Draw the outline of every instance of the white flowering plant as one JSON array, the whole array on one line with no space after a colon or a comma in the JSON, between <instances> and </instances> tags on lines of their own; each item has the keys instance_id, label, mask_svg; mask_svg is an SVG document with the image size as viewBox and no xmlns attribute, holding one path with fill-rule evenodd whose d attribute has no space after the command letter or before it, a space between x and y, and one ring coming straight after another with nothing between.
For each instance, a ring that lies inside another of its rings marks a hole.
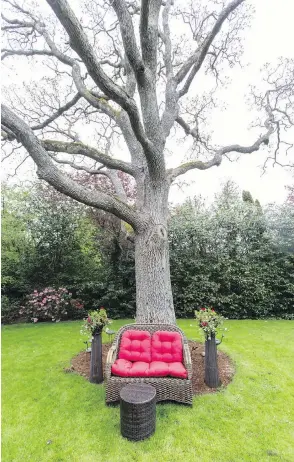
<instances>
[{"instance_id":1,"label":"white flowering plant","mask_svg":"<svg viewBox=\"0 0 294 462\"><path fill-rule=\"evenodd\" d=\"M198 322L199 328L204 334L205 340L209 340L216 335L217 331L222 328L223 323L225 319L222 315L218 314L213 308L208 307L206 308L201 308L195 311L195 316Z\"/></svg>"}]
</instances>

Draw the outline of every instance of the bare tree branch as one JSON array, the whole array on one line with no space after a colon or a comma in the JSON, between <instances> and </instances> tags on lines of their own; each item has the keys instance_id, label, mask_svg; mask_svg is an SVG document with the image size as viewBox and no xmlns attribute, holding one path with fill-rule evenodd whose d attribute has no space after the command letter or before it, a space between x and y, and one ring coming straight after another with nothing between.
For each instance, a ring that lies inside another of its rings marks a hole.
<instances>
[{"instance_id":1,"label":"bare tree branch","mask_svg":"<svg viewBox=\"0 0 294 462\"><path fill-rule=\"evenodd\" d=\"M136 43L135 34L132 19L126 4L125 0L113 0L112 5L117 15L120 24L120 28L124 46L125 51L127 58L133 69L138 80L140 80L141 76L144 71L144 67L142 59Z\"/></svg>"},{"instance_id":2,"label":"bare tree branch","mask_svg":"<svg viewBox=\"0 0 294 462\"><path fill-rule=\"evenodd\" d=\"M50 157L52 158L54 162L59 163L57 164L67 165L76 170L85 172L91 175L100 175L104 176L108 178L112 184L115 192L118 197L123 201L127 203L128 199L127 195L121 182L117 174L117 170L107 170L109 169L104 170L105 166L103 165L96 169L92 169L87 167L83 165L79 165L71 161L66 160L57 158L55 154L49 153Z\"/></svg>"},{"instance_id":3,"label":"bare tree branch","mask_svg":"<svg viewBox=\"0 0 294 462\"><path fill-rule=\"evenodd\" d=\"M161 0L142 0L141 4L140 27L140 36L142 55L144 64L149 68L154 79L156 75L157 57L158 26L158 20L161 4Z\"/></svg>"},{"instance_id":4,"label":"bare tree branch","mask_svg":"<svg viewBox=\"0 0 294 462\"><path fill-rule=\"evenodd\" d=\"M185 121L181 116L178 116L176 120L176 121L184 130L186 134L186 135L190 135L197 139L199 138L199 132L196 126L192 130L191 128Z\"/></svg>"},{"instance_id":5,"label":"bare tree branch","mask_svg":"<svg viewBox=\"0 0 294 462\"><path fill-rule=\"evenodd\" d=\"M39 140L45 150L47 151L71 154L74 155L82 155L86 157L90 158L101 163L111 169L120 170L133 176L136 176L136 168L130 164L126 162L113 158L102 153L95 149L84 144L80 142L70 143L72 142L66 142L51 140Z\"/></svg>"},{"instance_id":6,"label":"bare tree branch","mask_svg":"<svg viewBox=\"0 0 294 462\"><path fill-rule=\"evenodd\" d=\"M223 156L233 152L245 154L250 154L254 152L259 150L262 144L268 145L269 138L275 130L274 123L274 118L271 107L267 105L266 110L268 116L264 124L267 131L262 135L251 145L247 146L243 146L236 144L230 145L222 148L216 151L214 157L210 160L205 162L200 160L191 161L181 165L180 166L170 170L168 174L170 181L172 182L174 178L185 173L190 170L194 169L205 170L210 168L214 166L218 166L221 164ZM179 123L183 126L187 128L183 120L180 118Z\"/></svg>"},{"instance_id":7,"label":"bare tree branch","mask_svg":"<svg viewBox=\"0 0 294 462\"><path fill-rule=\"evenodd\" d=\"M285 83L274 78L274 70L269 73L268 82L271 86L266 95L256 95L254 103L267 113L268 121L259 123L265 133L250 146L232 145L221 148L212 144L211 135L206 132L207 111L216 105L211 90L205 100L204 94L183 102L178 101L188 90L195 76L205 61L207 65L205 69L214 72L218 80L217 60L224 60L230 64L238 59L235 48L239 42L233 37L244 24L247 9L237 9L245 0L232 0L223 9L224 1L215 1L198 9L199 2L187 1L188 11L181 5L177 11L173 6L173 0L143 0L140 8L135 1L115 0L110 3L91 2L90 24L84 25L79 21L66 0L47 0L57 19L62 27L62 40L58 41L54 34L50 21L45 24L36 13L25 9L13 1L5 0L19 16L15 19L4 17L8 46L3 49L4 57L22 55L27 56L44 55L49 68L69 81L66 97L61 97L55 89L54 98L46 88L43 95L31 95L32 107L27 109L25 102L15 94L13 107L18 115L28 121L32 130L42 130L42 138L54 134L53 140L37 140L49 153L64 153L73 156L82 156L82 165L77 164L77 158L63 161L53 156L57 163L63 163L88 173L105 172L112 177L117 169L136 177L138 196L138 209L143 208L152 189L165 187L167 181L193 168L206 169L221 163L223 157L233 152L244 154L256 151L271 138L275 143L270 159L279 164L279 150L282 146L287 154L294 145L282 134L293 126L293 75ZM204 154L210 160L195 160L166 172L164 151L167 139L175 122L193 139L193 152L200 156ZM183 18L199 47L189 57L189 52L183 53L185 46L177 43L170 31L174 18ZM99 150L80 142L57 141L54 136L59 135L73 141L80 139L77 130L80 117L87 123L93 122L97 145ZM122 134L130 153L132 163L124 162L107 155L112 143L119 141ZM8 142L16 138L14 132L4 123L2 127L3 138ZM134 15L140 14L140 50L136 42ZM86 163L87 157L111 170L90 169ZM158 90L166 97L161 121L159 116ZM102 50L100 46L102 33L109 39L110 47ZM158 24L161 6L162 10L162 30ZM136 103L137 90L140 98L140 110ZM106 14L113 14L113 10L117 16L105 19ZM70 71L64 70L63 65L70 66ZM79 93L74 96L74 85ZM53 89L58 84L52 81ZM63 36L64 30L69 38ZM87 71L84 76L84 64Z\"/></svg>"},{"instance_id":8,"label":"bare tree branch","mask_svg":"<svg viewBox=\"0 0 294 462\"><path fill-rule=\"evenodd\" d=\"M234 0L226 6L223 10L216 21L212 29L205 39L199 46L197 50L192 54L176 74L175 79L178 85L186 77L189 71L191 71L186 81L183 86L178 93L180 98L187 93L192 82L195 76L201 67L202 64L214 39L220 30L224 21L228 18L229 14L233 12L244 0Z\"/></svg>"},{"instance_id":9,"label":"bare tree branch","mask_svg":"<svg viewBox=\"0 0 294 462\"><path fill-rule=\"evenodd\" d=\"M34 56L39 55L46 56L53 56L53 54L51 51L47 50L15 50L3 48L2 51L1 60L3 60L8 57L11 56Z\"/></svg>"},{"instance_id":10,"label":"bare tree branch","mask_svg":"<svg viewBox=\"0 0 294 462\"><path fill-rule=\"evenodd\" d=\"M174 74L172 62L172 46L170 33L169 18L170 9L173 2L172 0L167 0L166 4L163 10L162 18L163 24L163 31L160 35L165 45L164 60L166 71L166 77L165 102L165 109L161 119L164 135L164 136L168 136L176 118L178 111L178 101L176 87L177 87L176 82L174 78Z\"/></svg>"},{"instance_id":11,"label":"bare tree branch","mask_svg":"<svg viewBox=\"0 0 294 462\"><path fill-rule=\"evenodd\" d=\"M147 156L152 156L152 144L147 138L140 120L138 109L134 100L128 96L126 92L112 81L106 74L99 63L93 48L90 43L80 23L66 0L47 0L47 3L50 5L56 16L67 32L70 39L70 44L83 61L91 77L98 87L111 99L121 106L128 114L134 131L138 140L142 144Z\"/></svg>"},{"instance_id":12,"label":"bare tree branch","mask_svg":"<svg viewBox=\"0 0 294 462\"><path fill-rule=\"evenodd\" d=\"M35 162L38 168L38 174L39 178L44 179L56 189L74 199L87 205L101 209L112 213L132 225L135 229L144 226L144 220L128 205L103 192L91 191L79 185L68 176L58 170L38 139L36 137L30 127L10 110L7 106L2 105L2 116L4 123L15 135L17 139L27 150Z\"/></svg>"},{"instance_id":13,"label":"bare tree branch","mask_svg":"<svg viewBox=\"0 0 294 462\"><path fill-rule=\"evenodd\" d=\"M104 166L103 165L96 169L87 168L86 166L79 165L67 160L63 159L59 159L54 155L49 153L50 157L57 163L65 165L69 165L72 168L79 171L83 171L91 175L102 175L107 177L111 182L118 197L123 201L127 202L127 196L125 192L122 184L120 180L117 175L117 171L113 170L103 170Z\"/></svg>"},{"instance_id":14,"label":"bare tree branch","mask_svg":"<svg viewBox=\"0 0 294 462\"><path fill-rule=\"evenodd\" d=\"M78 93L68 102L64 105L62 106L54 113L48 118L42 122L36 125L31 126L31 129L35 131L36 130L40 130L48 126L48 125L59 117L72 107L78 102L81 97L82 96Z\"/></svg>"}]
</instances>

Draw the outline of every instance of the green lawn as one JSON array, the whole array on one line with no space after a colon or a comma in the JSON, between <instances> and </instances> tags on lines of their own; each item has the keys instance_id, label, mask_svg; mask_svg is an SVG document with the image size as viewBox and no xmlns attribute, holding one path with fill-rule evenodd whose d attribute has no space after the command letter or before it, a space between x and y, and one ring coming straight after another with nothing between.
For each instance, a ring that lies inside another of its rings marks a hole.
<instances>
[{"instance_id":1,"label":"green lawn","mask_svg":"<svg viewBox=\"0 0 294 462\"><path fill-rule=\"evenodd\" d=\"M20 461L113 462L134 461L143 462L185 461L190 462L294 461L293 403L294 381L294 321L231 321L226 323L229 331L221 348L230 354L236 365L236 375L228 388L213 395L196 396L192 408L171 404L157 405L157 427L155 435L148 440L137 443L129 442L120 436L119 419L119 407L106 407L104 403L105 390L103 386L91 384L79 375L63 373L63 368L69 365L71 358L84 347L79 333L81 322L6 326L2 330L2 462ZM195 320L180 320L179 325L190 339L200 339ZM116 321L113 325L115 329L124 323Z\"/></svg>"}]
</instances>

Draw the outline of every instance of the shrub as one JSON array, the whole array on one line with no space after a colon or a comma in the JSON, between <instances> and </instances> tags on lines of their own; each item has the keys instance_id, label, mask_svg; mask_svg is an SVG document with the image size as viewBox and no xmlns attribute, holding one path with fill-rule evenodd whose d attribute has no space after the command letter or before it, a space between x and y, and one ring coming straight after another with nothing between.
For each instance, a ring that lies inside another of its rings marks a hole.
<instances>
[{"instance_id":1,"label":"shrub","mask_svg":"<svg viewBox=\"0 0 294 462\"><path fill-rule=\"evenodd\" d=\"M20 317L19 313L20 309L20 301L17 299L13 299L3 295L1 298L1 321L3 324L7 324L12 323L18 321L19 317Z\"/></svg>"},{"instance_id":2,"label":"shrub","mask_svg":"<svg viewBox=\"0 0 294 462\"><path fill-rule=\"evenodd\" d=\"M81 301L72 298L72 293L65 288L53 289L55 288L46 288L41 291L36 290L28 296L25 305L21 307L19 314L25 316L28 322L29 320L34 322L51 320L57 322L63 319L68 319L70 312L77 310L83 312L84 305Z\"/></svg>"},{"instance_id":3,"label":"shrub","mask_svg":"<svg viewBox=\"0 0 294 462\"><path fill-rule=\"evenodd\" d=\"M227 203L223 200L208 207L200 204L188 202L174 210L170 222L170 242L171 276L176 315L180 317L191 317L195 310L204 305L213 306L221 314L232 319L282 317L287 319L294 311L294 256L291 252L293 245L293 218L291 210L284 208L282 213L273 208L270 215L253 204L245 202L240 202L237 198Z\"/></svg>"}]
</instances>

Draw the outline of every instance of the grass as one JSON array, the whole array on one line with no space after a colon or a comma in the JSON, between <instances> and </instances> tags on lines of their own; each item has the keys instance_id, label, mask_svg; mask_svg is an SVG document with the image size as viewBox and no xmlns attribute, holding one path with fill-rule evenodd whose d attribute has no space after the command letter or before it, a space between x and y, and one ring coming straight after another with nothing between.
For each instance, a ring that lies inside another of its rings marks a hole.
<instances>
[{"instance_id":1,"label":"grass","mask_svg":"<svg viewBox=\"0 0 294 462\"><path fill-rule=\"evenodd\" d=\"M286 461L294 462L293 440L293 389L294 385L293 358L294 321L228 321L229 332L221 348L231 355L236 365L236 374L232 383L225 389L215 394L194 397L193 408L172 404L157 405L157 427L155 435L148 440L137 443L127 441L120 436L119 419L119 407L106 407L104 403L104 386L91 384L79 375L63 373L63 368L69 366L71 358L83 348L79 331L80 322L7 326L2 329L2 462L16 461L119 462L169 462L173 461L198 462ZM190 339L200 339L194 320L180 320L178 324ZM112 325L116 329L127 321L117 321Z\"/></svg>"}]
</instances>

